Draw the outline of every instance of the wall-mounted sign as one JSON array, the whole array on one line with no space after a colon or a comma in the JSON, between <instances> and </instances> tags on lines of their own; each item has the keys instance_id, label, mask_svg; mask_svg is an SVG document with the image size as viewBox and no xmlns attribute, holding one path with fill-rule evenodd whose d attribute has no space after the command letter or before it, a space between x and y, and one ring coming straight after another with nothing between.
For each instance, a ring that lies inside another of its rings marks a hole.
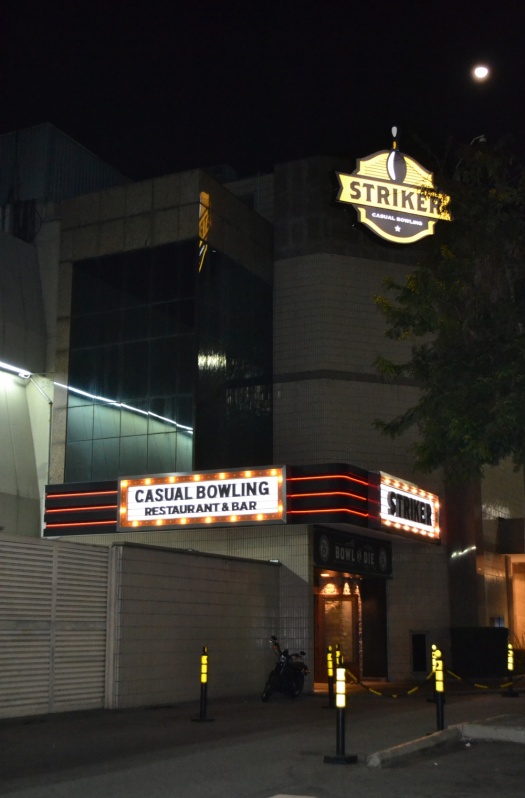
<instances>
[{"instance_id":1,"label":"wall-mounted sign","mask_svg":"<svg viewBox=\"0 0 525 798\"><path fill-rule=\"evenodd\" d=\"M119 479L119 506L118 529L187 525L285 522L285 470L282 466L274 468L216 472L183 473L123 479Z\"/></svg>"},{"instance_id":2,"label":"wall-mounted sign","mask_svg":"<svg viewBox=\"0 0 525 798\"><path fill-rule=\"evenodd\" d=\"M414 485L385 473L380 472L380 522L382 526L390 528L394 531L399 531L413 533L435 541L439 540L440 533L439 520L439 500L437 496Z\"/></svg>"},{"instance_id":3,"label":"wall-mounted sign","mask_svg":"<svg viewBox=\"0 0 525 798\"><path fill-rule=\"evenodd\" d=\"M352 534L341 534L325 528L317 528L314 534L314 564L322 568L358 574L366 574L380 576L390 576L392 572L392 561L391 544L386 541L367 538Z\"/></svg>"},{"instance_id":4,"label":"wall-mounted sign","mask_svg":"<svg viewBox=\"0 0 525 798\"><path fill-rule=\"evenodd\" d=\"M360 221L384 239L398 243L411 243L433 233L437 220L451 220L447 208L450 198L434 189L433 175L413 159L397 150L394 141L394 147L391 151L385 150L357 160L357 167L352 174L336 173L341 187L337 197L338 202L350 204L358 211Z\"/></svg>"},{"instance_id":5,"label":"wall-mounted sign","mask_svg":"<svg viewBox=\"0 0 525 798\"><path fill-rule=\"evenodd\" d=\"M202 270L205 259L208 249L208 237L211 226L210 203L210 195L206 192L200 192L199 213L199 265L198 272Z\"/></svg>"}]
</instances>

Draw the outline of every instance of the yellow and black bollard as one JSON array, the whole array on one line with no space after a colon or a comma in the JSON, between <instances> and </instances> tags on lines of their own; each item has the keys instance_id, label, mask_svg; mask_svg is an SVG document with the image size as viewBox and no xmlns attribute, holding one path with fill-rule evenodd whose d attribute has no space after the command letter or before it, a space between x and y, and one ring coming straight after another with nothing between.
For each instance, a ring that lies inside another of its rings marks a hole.
<instances>
[{"instance_id":1,"label":"yellow and black bollard","mask_svg":"<svg viewBox=\"0 0 525 798\"><path fill-rule=\"evenodd\" d=\"M358 759L357 755L345 755L345 718L346 696L346 671L342 657L336 670L336 709L337 713L336 720L336 755L325 755L323 762L333 764L345 764L356 763Z\"/></svg>"},{"instance_id":2,"label":"yellow and black bollard","mask_svg":"<svg viewBox=\"0 0 525 798\"><path fill-rule=\"evenodd\" d=\"M328 708L334 708L335 704L334 699L334 672L333 653L332 646L328 644L327 648L326 661L327 672L328 690Z\"/></svg>"},{"instance_id":3,"label":"yellow and black bollard","mask_svg":"<svg viewBox=\"0 0 525 798\"><path fill-rule=\"evenodd\" d=\"M434 643L433 645L432 643L431 652L432 671L434 674L436 669L435 667L436 655L437 647Z\"/></svg>"},{"instance_id":4,"label":"yellow and black bollard","mask_svg":"<svg viewBox=\"0 0 525 798\"><path fill-rule=\"evenodd\" d=\"M436 669L435 665L436 659L436 651L438 651L436 644L432 644L431 649L431 672L434 676L433 683L434 685L432 698L427 698L427 703L436 703L436 688L435 675Z\"/></svg>"},{"instance_id":5,"label":"yellow and black bollard","mask_svg":"<svg viewBox=\"0 0 525 798\"><path fill-rule=\"evenodd\" d=\"M444 669L441 651L438 649L433 647L433 665L435 680L435 694L436 706L437 728L438 731L444 729Z\"/></svg>"},{"instance_id":6,"label":"yellow and black bollard","mask_svg":"<svg viewBox=\"0 0 525 798\"><path fill-rule=\"evenodd\" d=\"M501 694L504 697L518 697L519 693L513 689L514 667L514 650L512 644L508 642L507 651L507 669L508 677L507 690Z\"/></svg>"},{"instance_id":7,"label":"yellow and black bollard","mask_svg":"<svg viewBox=\"0 0 525 798\"><path fill-rule=\"evenodd\" d=\"M215 719L207 717L207 697L208 675L208 646L203 646L202 653L200 660L200 709L199 716L190 720L198 722L207 721L212 721Z\"/></svg>"}]
</instances>

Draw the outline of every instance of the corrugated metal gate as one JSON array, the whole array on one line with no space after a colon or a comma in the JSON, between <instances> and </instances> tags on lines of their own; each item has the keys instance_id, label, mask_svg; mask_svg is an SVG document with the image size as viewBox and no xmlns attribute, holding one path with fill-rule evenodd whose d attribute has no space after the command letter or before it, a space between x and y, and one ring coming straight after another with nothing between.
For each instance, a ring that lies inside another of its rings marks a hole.
<instances>
[{"instance_id":1,"label":"corrugated metal gate","mask_svg":"<svg viewBox=\"0 0 525 798\"><path fill-rule=\"evenodd\" d=\"M0 718L81 709L103 708L105 703L106 653L106 631L108 599L108 565L109 551L106 547L26 538L0 538Z\"/></svg>"}]
</instances>

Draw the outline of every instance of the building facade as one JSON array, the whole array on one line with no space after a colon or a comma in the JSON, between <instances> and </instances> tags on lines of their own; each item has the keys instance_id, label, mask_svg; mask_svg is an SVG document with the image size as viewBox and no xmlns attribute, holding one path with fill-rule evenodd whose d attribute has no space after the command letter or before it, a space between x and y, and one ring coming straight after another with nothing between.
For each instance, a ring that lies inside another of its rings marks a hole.
<instances>
[{"instance_id":1,"label":"building facade","mask_svg":"<svg viewBox=\"0 0 525 798\"><path fill-rule=\"evenodd\" d=\"M523 642L524 497L522 475L504 466L490 471L483 483L447 496L439 475L415 475L409 451L411 436L392 442L373 428L374 419L391 417L409 407L417 397L416 385L381 380L373 363L380 353L400 359L399 345L384 338L384 322L373 302L387 276L401 280L425 248L424 242L403 246L382 241L358 224L355 212L336 204L335 172L354 165L323 157L277 165L272 174L225 183L200 170L99 190L61 201L57 217L56 292L40 274L43 315L54 305L55 347L44 324L37 338L47 353L47 367L15 359L7 342L0 359L31 372L30 388L43 379L51 425L39 445L48 487L43 536L103 545L126 542L281 563L279 628L261 632L260 647L274 631L293 648L306 648L318 682L325 681L324 653L329 642L340 644L351 667L363 678L424 678L430 667L430 645L435 642L451 657L452 629L508 627L515 646ZM197 474L286 466L287 511L280 523L224 521L194 525L166 524L137 530L117 528L118 483L122 477ZM373 503L381 473L395 476L403 486L440 498L440 536L435 538L381 523ZM33 520L5 531L39 535ZM349 512L353 501L366 503L367 513ZM346 496L341 507L329 495Z\"/></svg>"}]
</instances>

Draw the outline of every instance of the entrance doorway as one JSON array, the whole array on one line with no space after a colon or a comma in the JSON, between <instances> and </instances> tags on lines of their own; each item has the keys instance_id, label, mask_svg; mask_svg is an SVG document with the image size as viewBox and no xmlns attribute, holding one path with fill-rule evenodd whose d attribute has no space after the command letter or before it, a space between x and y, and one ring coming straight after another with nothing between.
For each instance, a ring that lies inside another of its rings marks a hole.
<instances>
[{"instance_id":1,"label":"entrance doorway","mask_svg":"<svg viewBox=\"0 0 525 798\"><path fill-rule=\"evenodd\" d=\"M342 653L346 667L357 677L360 673L360 614L359 597L356 593L349 595L327 595L319 594L316 598L316 627L315 682L327 682L326 654L328 645L332 646L335 668L336 662L335 657L336 647Z\"/></svg>"},{"instance_id":2,"label":"entrance doorway","mask_svg":"<svg viewBox=\"0 0 525 798\"><path fill-rule=\"evenodd\" d=\"M317 683L325 684L327 680L326 654L328 645L339 644L349 671L358 678L388 678L387 645L387 582L392 573L392 555L390 542L335 531L325 527L316 527L314 531L314 585L315 651L314 678Z\"/></svg>"}]
</instances>

